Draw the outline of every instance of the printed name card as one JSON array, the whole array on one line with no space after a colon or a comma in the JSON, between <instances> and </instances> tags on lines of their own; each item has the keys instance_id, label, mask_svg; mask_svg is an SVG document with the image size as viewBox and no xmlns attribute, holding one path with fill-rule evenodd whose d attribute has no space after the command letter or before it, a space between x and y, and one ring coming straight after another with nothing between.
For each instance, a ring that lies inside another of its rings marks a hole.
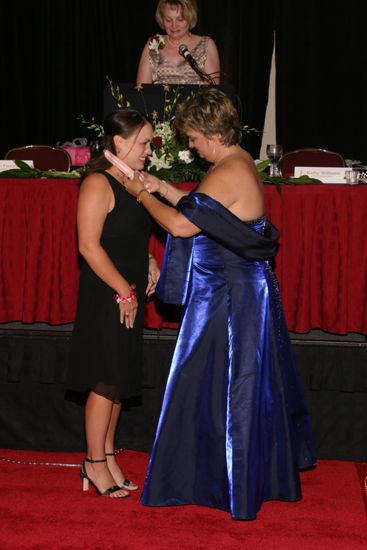
<instances>
[{"instance_id":1,"label":"printed name card","mask_svg":"<svg viewBox=\"0 0 367 550\"><path fill-rule=\"evenodd\" d=\"M20 168L16 165L14 160L0 160L0 172L12 169L17 169ZM22 162L24 162L33 168L34 167L33 160L25 160Z\"/></svg>"},{"instance_id":2,"label":"printed name card","mask_svg":"<svg viewBox=\"0 0 367 550\"><path fill-rule=\"evenodd\" d=\"M351 168L345 167L324 167L296 166L294 169L294 176L299 177L307 175L311 178L317 179L324 183L339 184L337 183L346 184L345 172Z\"/></svg>"}]
</instances>

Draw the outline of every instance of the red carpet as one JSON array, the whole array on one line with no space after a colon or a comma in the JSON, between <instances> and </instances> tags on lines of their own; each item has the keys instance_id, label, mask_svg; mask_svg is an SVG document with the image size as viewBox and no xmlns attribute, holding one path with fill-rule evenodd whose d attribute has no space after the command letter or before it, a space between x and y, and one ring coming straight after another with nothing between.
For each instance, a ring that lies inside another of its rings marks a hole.
<instances>
[{"instance_id":1,"label":"red carpet","mask_svg":"<svg viewBox=\"0 0 367 550\"><path fill-rule=\"evenodd\" d=\"M269 502L262 507L257 520L248 522L233 521L228 513L213 509L195 506L160 508L147 508L139 503L140 490L127 499L115 500L98 497L94 491L82 493L78 469L74 467L20 464L0 460L1 499L0 504L0 550L114 550L118 549L137 550L232 550L236 549L253 550L350 550L367 548L367 527L365 494L363 482L367 471L366 463L320 460L315 470L302 473L303 500L297 503ZM0 457L12 460L66 463L80 463L83 457L80 453L46 453L26 451L0 450ZM128 477L143 484L148 459L148 454L134 451L124 451L119 458Z\"/></svg>"}]
</instances>

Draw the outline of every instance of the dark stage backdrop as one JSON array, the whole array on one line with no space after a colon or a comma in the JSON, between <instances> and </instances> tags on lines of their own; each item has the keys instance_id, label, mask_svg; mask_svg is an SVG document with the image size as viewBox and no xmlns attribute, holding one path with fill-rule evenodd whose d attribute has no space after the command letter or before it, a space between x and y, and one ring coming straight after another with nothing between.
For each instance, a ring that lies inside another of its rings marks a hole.
<instances>
[{"instance_id":1,"label":"dark stage backdrop","mask_svg":"<svg viewBox=\"0 0 367 550\"><path fill-rule=\"evenodd\" d=\"M0 448L64 451L84 451L83 400L65 390L71 335L68 331L53 331L0 329ZM292 345L310 413L317 456L321 459L367 461L367 417L366 413L367 379L366 372L367 348L348 342L309 342L294 339ZM123 411L117 435L117 447L150 451L154 438L175 341L175 335L157 335L146 331L143 348L142 405L137 401L123 404Z\"/></svg>"},{"instance_id":2,"label":"dark stage backdrop","mask_svg":"<svg viewBox=\"0 0 367 550\"><path fill-rule=\"evenodd\" d=\"M218 46L222 63L223 81L234 85L240 100L242 121L261 130L264 122L274 36L276 44L277 78L277 140L283 143L285 150L301 146L319 146L336 150L346 157L367 160L364 134L367 118L363 76L365 69L365 2L352 0L340 7L331 2L282 0L199 0L200 16L197 32L213 37ZM148 37L159 30L154 20L156 0L141 0L135 3L124 0L61 0L57 2L36 0L21 7L16 3L3 3L0 12L1 23L0 44L2 57L0 158L10 147L33 143L53 144L83 136L89 139L95 137L78 119L78 114L101 122L103 115L103 95L107 75L117 82L134 82L140 53ZM244 144L254 156L258 156L262 137L245 137Z\"/></svg>"}]
</instances>

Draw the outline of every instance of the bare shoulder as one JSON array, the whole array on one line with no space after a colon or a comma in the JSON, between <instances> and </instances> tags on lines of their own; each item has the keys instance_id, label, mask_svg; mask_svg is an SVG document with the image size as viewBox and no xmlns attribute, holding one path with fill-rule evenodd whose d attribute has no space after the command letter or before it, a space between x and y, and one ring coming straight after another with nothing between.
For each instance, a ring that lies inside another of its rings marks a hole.
<instances>
[{"instance_id":1,"label":"bare shoulder","mask_svg":"<svg viewBox=\"0 0 367 550\"><path fill-rule=\"evenodd\" d=\"M81 195L95 196L99 201L103 198L110 199L113 194L111 187L106 176L101 173L96 172L88 175L82 182L80 190Z\"/></svg>"},{"instance_id":2,"label":"bare shoulder","mask_svg":"<svg viewBox=\"0 0 367 550\"><path fill-rule=\"evenodd\" d=\"M99 172L93 172L89 174L83 179L81 186L81 188L94 188L92 187L101 188L106 187L106 189L109 185L107 178L103 173Z\"/></svg>"},{"instance_id":3,"label":"bare shoulder","mask_svg":"<svg viewBox=\"0 0 367 550\"><path fill-rule=\"evenodd\" d=\"M228 155L216 166L211 169L202 184L199 186L198 191L207 194L229 209L241 219L254 219L263 213L264 207L263 187L254 162L251 156L245 150L237 150L232 154Z\"/></svg>"},{"instance_id":4,"label":"bare shoulder","mask_svg":"<svg viewBox=\"0 0 367 550\"><path fill-rule=\"evenodd\" d=\"M217 49L216 45L214 41L210 36L204 35L192 34L191 37L193 45L192 47L195 47L200 43L204 41L206 44L207 48L211 50L215 50Z\"/></svg>"},{"instance_id":5,"label":"bare shoulder","mask_svg":"<svg viewBox=\"0 0 367 550\"><path fill-rule=\"evenodd\" d=\"M217 50L217 47L215 42L211 37L207 36L207 40L208 48L209 48Z\"/></svg>"},{"instance_id":6,"label":"bare shoulder","mask_svg":"<svg viewBox=\"0 0 367 550\"><path fill-rule=\"evenodd\" d=\"M242 150L241 152L229 155L218 164L211 172L212 180L217 180L220 182L226 181L227 185L231 185L231 181L235 186L239 180L243 181L245 180L249 182L258 183L259 179L255 164L251 156L246 151Z\"/></svg>"},{"instance_id":7,"label":"bare shoulder","mask_svg":"<svg viewBox=\"0 0 367 550\"><path fill-rule=\"evenodd\" d=\"M254 162L251 156L248 152L242 149L238 152L234 152L233 154L227 156L219 166L219 168L224 167L227 169L244 170L252 170L255 166Z\"/></svg>"}]
</instances>

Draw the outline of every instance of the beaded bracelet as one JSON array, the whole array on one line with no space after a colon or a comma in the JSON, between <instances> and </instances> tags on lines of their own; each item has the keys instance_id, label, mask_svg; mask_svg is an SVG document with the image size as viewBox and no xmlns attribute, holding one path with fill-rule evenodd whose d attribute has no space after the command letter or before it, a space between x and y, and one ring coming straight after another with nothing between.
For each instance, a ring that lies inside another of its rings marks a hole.
<instances>
[{"instance_id":1,"label":"beaded bracelet","mask_svg":"<svg viewBox=\"0 0 367 550\"><path fill-rule=\"evenodd\" d=\"M131 303L131 302L136 300L136 287L135 285L131 285L131 291L129 295L130 296L122 296L117 293L115 296L115 299L118 304L123 303Z\"/></svg>"}]
</instances>

